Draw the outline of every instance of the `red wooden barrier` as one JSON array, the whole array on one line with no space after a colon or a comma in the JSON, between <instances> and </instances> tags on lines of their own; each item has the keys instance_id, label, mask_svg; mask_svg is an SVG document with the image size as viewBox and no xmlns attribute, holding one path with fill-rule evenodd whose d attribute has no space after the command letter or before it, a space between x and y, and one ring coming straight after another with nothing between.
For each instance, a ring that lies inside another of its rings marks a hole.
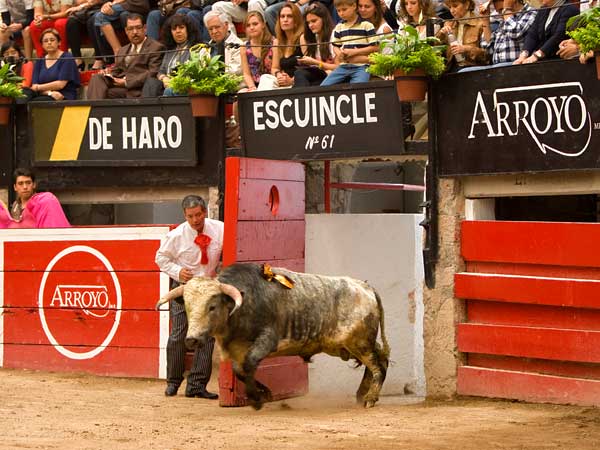
<instances>
[{"instance_id":1,"label":"red wooden barrier","mask_svg":"<svg viewBox=\"0 0 600 450\"><path fill-rule=\"evenodd\" d=\"M5 367L63 371L79 371L112 376L164 377L163 351L165 343L161 341L161 328L166 326L169 314L155 312L153 304L167 284L154 265L154 255L160 243L160 239L168 230L167 226L141 228L119 228L51 230L20 230L19 234L6 230L0 234L2 279L0 329L0 365Z\"/></svg>"},{"instance_id":2,"label":"red wooden barrier","mask_svg":"<svg viewBox=\"0 0 600 450\"><path fill-rule=\"evenodd\" d=\"M291 270L304 271L305 202L304 197L304 169L301 163L241 158L226 159L225 226L223 256L224 266L237 262L267 262L273 266L285 267ZM308 391L308 366L299 357L277 357L264 359L256 372L256 379L270 388L274 400L303 395ZM220 363L219 382L219 398L221 406L243 406L247 404L244 386L234 377L230 361Z\"/></svg>"},{"instance_id":3,"label":"red wooden barrier","mask_svg":"<svg viewBox=\"0 0 600 450\"><path fill-rule=\"evenodd\" d=\"M458 350L467 353L467 364L458 370L458 392L462 394L550 402L600 405L600 225L575 223L497 222L466 221L462 223L461 249L468 272L455 274L455 296L466 300L467 322L458 325Z\"/></svg>"}]
</instances>

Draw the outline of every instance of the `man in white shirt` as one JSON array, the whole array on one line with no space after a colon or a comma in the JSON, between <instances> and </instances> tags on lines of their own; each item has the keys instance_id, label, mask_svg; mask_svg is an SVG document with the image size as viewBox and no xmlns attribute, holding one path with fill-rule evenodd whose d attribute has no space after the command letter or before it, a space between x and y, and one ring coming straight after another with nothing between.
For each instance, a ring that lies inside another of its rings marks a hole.
<instances>
[{"instance_id":1,"label":"man in white shirt","mask_svg":"<svg viewBox=\"0 0 600 450\"><path fill-rule=\"evenodd\" d=\"M183 213L186 221L168 233L156 254L155 262L163 272L176 282L184 283L197 276L215 277L221 256L223 243L224 226L223 222L207 218L207 209L205 201L197 195L187 195L182 202ZM186 348L184 343L188 324L182 297L170 302L171 331L167 346L167 386L165 396L175 396L183 379ZM215 340L211 338L205 346L196 349L185 392L186 397L197 397L217 400L218 395L207 391L206 386L212 373L212 354Z\"/></svg>"},{"instance_id":2,"label":"man in white shirt","mask_svg":"<svg viewBox=\"0 0 600 450\"><path fill-rule=\"evenodd\" d=\"M221 59L224 63L226 72L233 75L242 75L240 48L244 46L244 42L229 30L229 24L225 15L210 10L203 18L205 26L211 38L208 44L211 49L211 56L221 54Z\"/></svg>"}]
</instances>

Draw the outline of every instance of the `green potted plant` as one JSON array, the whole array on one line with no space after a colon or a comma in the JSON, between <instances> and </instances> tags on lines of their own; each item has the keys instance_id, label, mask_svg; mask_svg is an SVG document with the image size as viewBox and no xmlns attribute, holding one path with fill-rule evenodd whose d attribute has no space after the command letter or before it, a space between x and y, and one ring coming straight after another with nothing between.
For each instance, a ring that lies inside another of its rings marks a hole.
<instances>
[{"instance_id":1,"label":"green potted plant","mask_svg":"<svg viewBox=\"0 0 600 450\"><path fill-rule=\"evenodd\" d=\"M220 59L219 55L212 57L205 45L199 44L190 48L190 58L178 66L174 75L170 80L170 87L178 94L189 94L192 107L192 114L196 117L215 117L218 109L218 96L223 94L236 93L243 77L226 73L224 64Z\"/></svg>"},{"instance_id":2,"label":"green potted plant","mask_svg":"<svg viewBox=\"0 0 600 450\"><path fill-rule=\"evenodd\" d=\"M407 25L399 33L395 35L392 41L382 42L380 46L380 52L369 55L370 65L368 72L374 75L384 77L394 76L400 101L424 101L427 88L427 75L435 79L439 78L446 69L445 60L442 52L445 47L439 44L439 39L432 37L420 38L418 32L414 27Z\"/></svg>"},{"instance_id":3,"label":"green potted plant","mask_svg":"<svg viewBox=\"0 0 600 450\"><path fill-rule=\"evenodd\" d=\"M580 52L580 61L584 63L596 54L596 66L598 79L600 79L600 59L597 54L600 49L600 8L591 8L578 15L571 18L567 21L567 33L578 45Z\"/></svg>"},{"instance_id":4,"label":"green potted plant","mask_svg":"<svg viewBox=\"0 0 600 450\"><path fill-rule=\"evenodd\" d=\"M4 64L0 69L0 125L7 125L10 115L10 105L15 101L13 100L24 96L21 87L21 82L23 78L17 75L13 70L14 65Z\"/></svg>"}]
</instances>

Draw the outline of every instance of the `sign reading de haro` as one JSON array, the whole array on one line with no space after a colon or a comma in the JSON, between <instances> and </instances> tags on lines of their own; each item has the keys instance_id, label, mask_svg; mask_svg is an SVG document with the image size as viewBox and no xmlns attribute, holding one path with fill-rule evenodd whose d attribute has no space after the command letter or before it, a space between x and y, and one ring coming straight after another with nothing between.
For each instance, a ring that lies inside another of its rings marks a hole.
<instances>
[{"instance_id":1,"label":"sign reading de haro","mask_svg":"<svg viewBox=\"0 0 600 450\"><path fill-rule=\"evenodd\" d=\"M594 143L600 119L600 111L595 100L600 93L594 69L573 62L558 61L545 63L542 71L536 66L511 67L453 75L444 78L439 90L439 142L440 171L441 175L451 175L597 168L598 152Z\"/></svg>"},{"instance_id":2,"label":"sign reading de haro","mask_svg":"<svg viewBox=\"0 0 600 450\"><path fill-rule=\"evenodd\" d=\"M242 140L245 156L275 159L302 160L401 154L404 150L402 135L400 105L397 98L393 82L382 81L323 88L319 87L249 93L239 96L241 119Z\"/></svg>"},{"instance_id":3,"label":"sign reading de haro","mask_svg":"<svg viewBox=\"0 0 600 450\"><path fill-rule=\"evenodd\" d=\"M74 103L45 105L35 105L31 110L35 157L36 164L41 165L144 165L193 165L196 161L195 122L190 113L189 100L152 100Z\"/></svg>"},{"instance_id":4,"label":"sign reading de haro","mask_svg":"<svg viewBox=\"0 0 600 450\"><path fill-rule=\"evenodd\" d=\"M0 338L3 354L0 363L5 367L26 368L63 371L82 371L105 375L155 377L160 376L160 336L161 316L154 308L155 299L160 297L160 275L154 263L154 256L161 239L119 239L114 232L115 240L63 240L45 240L2 243L4 258L3 326L4 334ZM68 233L77 233L76 228ZM107 229L106 233L117 230Z\"/></svg>"}]
</instances>

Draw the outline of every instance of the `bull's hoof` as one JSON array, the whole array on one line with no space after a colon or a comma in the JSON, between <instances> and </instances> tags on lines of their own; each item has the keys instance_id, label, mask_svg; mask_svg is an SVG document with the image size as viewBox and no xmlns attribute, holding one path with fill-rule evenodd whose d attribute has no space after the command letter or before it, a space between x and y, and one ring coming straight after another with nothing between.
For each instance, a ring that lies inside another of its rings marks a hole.
<instances>
[{"instance_id":1,"label":"bull's hoof","mask_svg":"<svg viewBox=\"0 0 600 450\"><path fill-rule=\"evenodd\" d=\"M251 401L251 405L253 409L258 411L258 410L262 409L263 405L263 402L261 401Z\"/></svg>"},{"instance_id":2,"label":"bull's hoof","mask_svg":"<svg viewBox=\"0 0 600 450\"><path fill-rule=\"evenodd\" d=\"M364 402L364 407L367 408L371 408L375 406L376 401L372 400L369 400Z\"/></svg>"}]
</instances>

